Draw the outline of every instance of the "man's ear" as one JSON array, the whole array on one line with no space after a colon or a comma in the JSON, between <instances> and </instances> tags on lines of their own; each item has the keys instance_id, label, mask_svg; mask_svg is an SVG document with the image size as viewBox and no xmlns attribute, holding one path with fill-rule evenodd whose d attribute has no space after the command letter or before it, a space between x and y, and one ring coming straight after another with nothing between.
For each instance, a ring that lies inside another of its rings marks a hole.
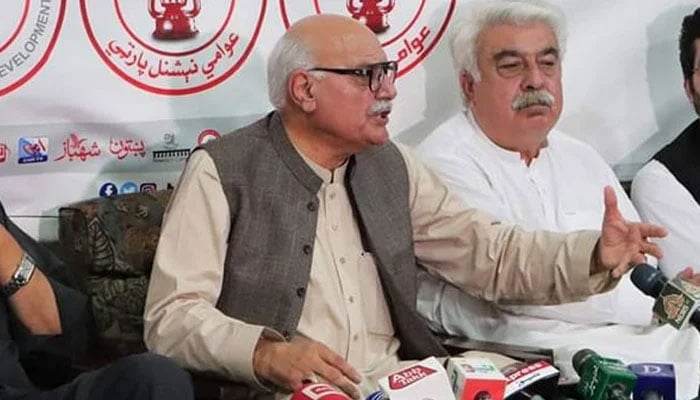
<instances>
[{"instance_id":1,"label":"man's ear","mask_svg":"<svg viewBox=\"0 0 700 400\"><path fill-rule=\"evenodd\" d=\"M460 84L463 96L466 104L470 104L474 96L474 90L475 80L471 74L465 70L462 70L460 74Z\"/></svg>"},{"instance_id":2,"label":"man's ear","mask_svg":"<svg viewBox=\"0 0 700 400\"><path fill-rule=\"evenodd\" d=\"M290 100L305 112L311 112L315 110L316 106L316 100L312 92L314 81L307 71L300 70L292 73L288 81L288 91L290 98Z\"/></svg>"},{"instance_id":3,"label":"man's ear","mask_svg":"<svg viewBox=\"0 0 700 400\"><path fill-rule=\"evenodd\" d=\"M691 103L694 101L694 95L693 84L691 80L692 78L688 79L685 79L683 85L686 96Z\"/></svg>"}]
</instances>

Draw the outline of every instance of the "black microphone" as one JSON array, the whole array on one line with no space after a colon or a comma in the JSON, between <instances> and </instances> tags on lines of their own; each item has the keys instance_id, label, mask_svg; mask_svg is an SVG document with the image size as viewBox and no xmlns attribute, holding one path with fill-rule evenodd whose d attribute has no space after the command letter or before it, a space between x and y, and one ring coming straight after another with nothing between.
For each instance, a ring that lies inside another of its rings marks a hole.
<instances>
[{"instance_id":1,"label":"black microphone","mask_svg":"<svg viewBox=\"0 0 700 400\"><path fill-rule=\"evenodd\" d=\"M661 322L668 323L676 329L681 329L687 322L700 330L700 313L698 309L700 305L700 288L680 278L675 278L669 281L657 268L647 264L638 264L631 273L631 281L642 292L656 299L652 310Z\"/></svg>"}]
</instances>

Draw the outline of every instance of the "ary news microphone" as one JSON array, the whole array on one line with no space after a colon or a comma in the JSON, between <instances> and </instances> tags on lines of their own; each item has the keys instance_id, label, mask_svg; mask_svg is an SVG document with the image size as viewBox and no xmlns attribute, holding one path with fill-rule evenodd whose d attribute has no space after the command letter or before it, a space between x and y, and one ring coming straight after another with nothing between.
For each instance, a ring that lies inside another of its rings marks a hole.
<instances>
[{"instance_id":1,"label":"ary news microphone","mask_svg":"<svg viewBox=\"0 0 700 400\"><path fill-rule=\"evenodd\" d=\"M341 391L330 385L325 383L310 383L295 391L289 400L351 400L351 397Z\"/></svg>"},{"instance_id":2,"label":"ary news microphone","mask_svg":"<svg viewBox=\"0 0 700 400\"><path fill-rule=\"evenodd\" d=\"M644 293L656 299L652 310L661 322L668 323L678 330L689 324L700 330L700 313L698 309L700 305L700 288L680 278L675 278L669 281L658 269L647 264L638 264L631 273L631 280L636 287Z\"/></svg>"},{"instance_id":3,"label":"ary news microphone","mask_svg":"<svg viewBox=\"0 0 700 400\"><path fill-rule=\"evenodd\" d=\"M673 364L655 363L636 363L628 366L631 371L637 376L637 381L633 393L634 400L676 400L676 384L675 373Z\"/></svg>"},{"instance_id":4,"label":"ary news microphone","mask_svg":"<svg viewBox=\"0 0 700 400\"><path fill-rule=\"evenodd\" d=\"M580 378L577 386L577 390L584 400L617 400L630 399L630 395L635 385L637 378L635 374L630 370L619 360L606 358L602 357L592 350L588 349L582 349L575 353L572 359L573 366Z\"/></svg>"},{"instance_id":5,"label":"ary news microphone","mask_svg":"<svg viewBox=\"0 0 700 400\"><path fill-rule=\"evenodd\" d=\"M373 400L381 399L402 400L454 400L454 395L448 379L446 370L435 357L429 357L380 379L378 383L382 393L373 393L369 398Z\"/></svg>"}]
</instances>

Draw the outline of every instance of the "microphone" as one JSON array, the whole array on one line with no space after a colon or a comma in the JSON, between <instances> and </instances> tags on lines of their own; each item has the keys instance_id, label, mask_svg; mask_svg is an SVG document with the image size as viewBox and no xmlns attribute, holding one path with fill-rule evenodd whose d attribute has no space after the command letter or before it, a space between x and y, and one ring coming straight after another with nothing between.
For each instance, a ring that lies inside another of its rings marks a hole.
<instances>
[{"instance_id":1,"label":"microphone","mask_svg":"<svg viewBox=\"0 0 700 400\"><path fill-rule=\"evenodd\" d=\"M536 396L543 398L549 398L552 394L557 392L558 384L559 371L546 360L538 360L534 361L517 362L511 365L501 368L501 372L505 375L507 382L505 390L505 397L510 400L517 399L531 399Z\"/></svg>"},{"instance_id":2,"label":"microphone","mask_svg":"<svg viewBox=\"0 0 700 400\"><path fill-rule=\"evenodd\" d=\"M700 313L698 309L700 305L700 288L680 278L675 278L669 281L658 269L647 264L639 264L632 270L631 280L638 289L649 296L657 298L652 309L661 322L668 323L676 329L680 329L689 323L700 330Z\"/></svg>"},{"instance_id":3,"label":"microphone","mask_svg":"<svg viewBox=\"0 0 700 400\"><path fill-rule=\"evenodd\" d=\"M295 391L289 400L351 400L351 398L343 392L326 383L310 383Z\"/></svg>"},{"instance_id":4,"label":"microphone","mask_svg":"<svg viewBox=\"0 0 700 400\"><path fill-rule=\"evenodd\" d=\"M505 395L507 379L490 359L482 358L453 357L448 360L447 369L454 394L458 400L503 400Z\"/></svg>"},{"instance_id":5,"label":"microphone","mask_svg":"<svg viewBox=\"0 0 700 400\"><path fill-rule=\"evenodd\" d=\"M447 376L446 370L435 357L429 357L397 372L381 378L378 382L382 395L389 399L396 400L437 399L437 400L450 399L454 399L454 395ZM369 397L373 400L382 399L382 397ZM379 394L375 393L371 396L379 396Z\"/></svg>"},{"instance_id":6,"label":"microphone","mask_svg":"<svg viewBox=\"0 0 700 400\"><path fill-rule=\"evenodd\" d=\"M647 400L676 400L675 372L673 364L651 363L638 363L629 365L629 369L637 375L637 382L633 391L633 395L634 399Z\"/></svg>"},{"instance_id":7,"label":"microphone","mask_svg":"<svg viewBox=\"0 0 700 400\"><path fill-rule=\"evenodd\" d=\"M625 366L621 361L602 357L590 349L582 349L575 353L572 359L573 366L580 378L577 387L578 392L586 400L602 400L613 399L618 400L629 399L637 379L636 375Z\"/></svg>"}]
</instances>

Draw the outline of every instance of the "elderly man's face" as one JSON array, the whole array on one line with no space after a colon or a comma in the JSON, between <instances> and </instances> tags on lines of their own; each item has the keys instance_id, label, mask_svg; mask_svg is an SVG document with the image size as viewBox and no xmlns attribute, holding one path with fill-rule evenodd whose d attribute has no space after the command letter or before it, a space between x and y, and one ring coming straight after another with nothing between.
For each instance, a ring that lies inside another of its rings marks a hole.
<instances>
[{"instance_id":1,"label":"elderly man's face","mask_svg":"<svg viewBox=\"0 0 700 400\"><path fill-rule=\"evenodd\" d=\"M700 39L696 39L694 43L695 51L694 63L693 64L695 70L693 74L690 79L686 80L684 85L686 94L688 98L692 103L697 114L700 115L700 95L698 91L700 87Z\"/></svg>"},{"instance_id":2,"label":"elderly man's face","mask_svg":"<svg viewBox=\"0 0 700 400\"><path fill-rule=\"evenodd\" d=\"M480 35L477 55L481 80L476 82L466 72L461 76L462 87L469 102L469 106L477 122L486 134L500 146L515 151L537 150L546 143L546 136L558 119L562 109L561 66L558 44L554 33L550 27L542 22L523 25L498 24L485 29Z\"/></svg>"},{"instance_id":3,"label":"elderly man's face","mask_svg":"<svg viewBox=\"0 0 700 400\"><path fill-rule=\"evenodd\" d=\"M385 143L389 137L387 129L391 107L391 101L396 97L396 90L392 79L384 79L382 84L371 90L368 77L325 72L326 76L319 80L314 94L318 100L318 106L315 110L315 120L319 128L327 132L338 149L353 153L361 151L371 146ZM359 27L349 27L347 32L337 37L329 37L320 44L316 52L318 66L326 68L364 68L370 65L387 61L386 55L375 35L367 29Z\"/></svg>"}]
</instances>

